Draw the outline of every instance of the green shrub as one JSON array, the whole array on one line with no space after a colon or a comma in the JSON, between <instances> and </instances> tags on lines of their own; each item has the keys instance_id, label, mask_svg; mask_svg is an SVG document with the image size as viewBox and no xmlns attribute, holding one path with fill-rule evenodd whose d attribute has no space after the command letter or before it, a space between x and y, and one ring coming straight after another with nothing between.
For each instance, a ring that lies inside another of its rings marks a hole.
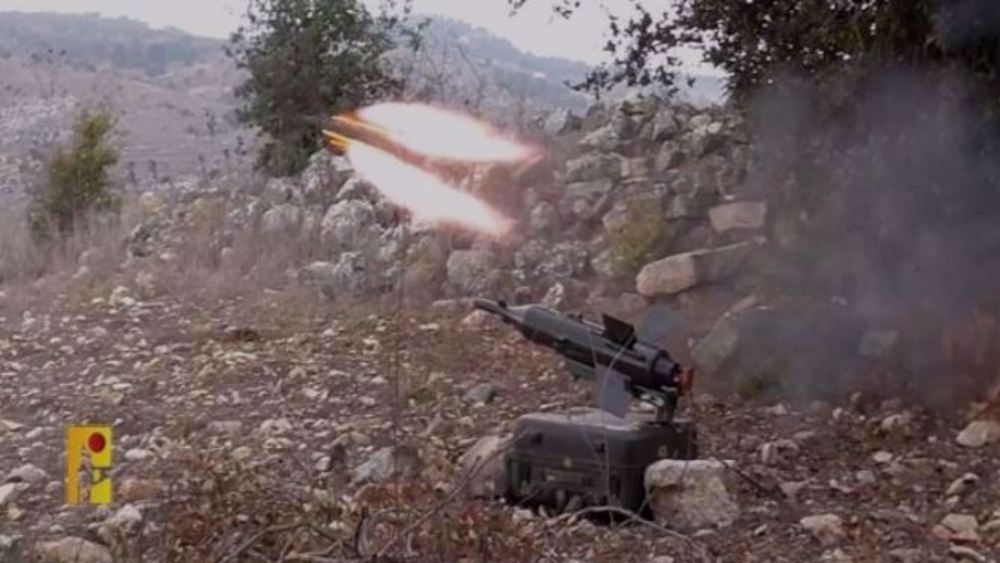
<instances>
[{"instance_id":1,"label":"green shrub","mask_svg":"<svg viewBox=\"0 0 1000 563\"><path fill-rule=\"evenodd\" d=\"M46 167L44 180L34 194L32 204L29 210L29 221L33 235L38 242L50 240L53 236L64 237L85 226L95 212L118 212L122 202L109 177L110 170L119 160L118 150L112 145L110 139L114 126L114 119L109 113L101 111L86 111L79 116L75 124L73 142L68 150L64 147L57 148Z\"/></svg>"},{"instance_id":2,"label":"green shrub","mask_svg":"<svg viewBox=\"0 0 1000 563\"><path fill-rule=\"evenodd\" d=\"M625 215L630 219L619 228L612 230L609 234L612 265L616 273L626 277L636 275L645 264L661 257L667 241L668 226L665 218L657 205L649 205L647 201L640 199L629 203Z\"/></svg>"}]
</instances>

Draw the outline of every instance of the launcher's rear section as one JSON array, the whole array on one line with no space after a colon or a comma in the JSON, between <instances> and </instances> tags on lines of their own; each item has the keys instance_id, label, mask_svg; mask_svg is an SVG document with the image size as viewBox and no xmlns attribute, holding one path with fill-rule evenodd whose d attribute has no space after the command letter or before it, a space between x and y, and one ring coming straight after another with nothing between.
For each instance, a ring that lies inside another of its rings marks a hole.
<instances>
[{"instance_id":1,"label":"launcher's rear section","mask_svg":"<svg viewBox=\"0 0 1000 563\"><path fill-rule=\"evenodd\" d=\"M645 511L644 473L647 466L659 459L694 459L698 452L696 430L692 424L677 419L669 424L657 424L632 416L622 419L600 410L584 408L564 413L535 413L522 416L515 423L513 445L506 458L505 498L515 503L531 506L545 506L558 512L569 512L590 506L615 506L640 514Z\"/></svg>"}]
</instances>

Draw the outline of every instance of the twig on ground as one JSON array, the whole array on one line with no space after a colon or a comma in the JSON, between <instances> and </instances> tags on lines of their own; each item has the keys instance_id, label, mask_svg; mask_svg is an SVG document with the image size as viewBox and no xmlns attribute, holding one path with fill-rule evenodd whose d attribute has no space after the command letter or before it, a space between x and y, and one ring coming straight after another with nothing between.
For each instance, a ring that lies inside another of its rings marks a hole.
<instances>
[{"instance_id":1,"label":"twig on ground","mask_svg":"<svg viewBox=\"0 0 1000 563\"><path fill-rule=\"evenodd\" d=\"M455 500L458 496L484 468L489 461L506 452L509 446L515 440L511 439L503 443L491 454L476 462L472 467L453 488L446 497L437 503L429 510L422 514L419 518L389 540L375 555L376 560L380 559L386 555L390 549L402 539L411 534L446 506Z\"/></svg>"},{"instance_id":2,"label":"twig on ground","mask_svg":"<svg viewBox=\"0 0 1000 563\"><path fill-rule=\"evenodd\" d=\"M235 559L244 552L254 545L258 541L269 534L282 532L291 530L303 526L299 521L293 523L269 527L255 534L248 539L235 550L217 559L215 563L227 563Z\"/></svg>"},{"instance_id":3,"label":"twig on ground","mask_svg":"<svg viewBox=\"0 0 1000 563\"><path fill-rule=\"evenodd\" d=\"M617 514L625 517L639 524L654 530L662 534L685 543L689 545L697 551L702 560L710 563L712 561L710 557L703 546L699 544L692 538L680 532L670 529L648 520L633 512L623 508L614 506L594 506L582 509L578 511L560 516L557 520L564 520L568 523L588 514L609 513Z\"/></svg>"},{"instance_id":4,"label":"twig on ground","mask_svg":"<svg viewBox=\"0 0 1000 563\"><path fill-rule=\"evenodd\" d=\"M737 468L732 464L725 460L716 458L708 458L719 462L727 469L731 471L739 477L750 484L762 494L781 500L783 498L778 491L776 491L772 488L767 487L761 483Z\"/></svg>"}]
</instances>

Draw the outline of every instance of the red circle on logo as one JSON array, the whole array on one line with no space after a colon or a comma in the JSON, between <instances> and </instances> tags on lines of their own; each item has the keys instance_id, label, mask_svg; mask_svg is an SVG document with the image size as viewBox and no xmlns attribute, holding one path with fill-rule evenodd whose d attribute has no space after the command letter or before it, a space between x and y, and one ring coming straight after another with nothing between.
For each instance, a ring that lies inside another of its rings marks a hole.
<instances>
[{"instance_id":1,"label":"red circle on logo","mask_svg":"<svg viewBox=\"0 0 1000 563\"><path fill-rule=\"evenodd\" d=\"M93 432L88 438L87 445L90 450L94 453L99 453L105 449L106 445L106 440L103 434L97 432Z\"/></svg>"}]
</instances>

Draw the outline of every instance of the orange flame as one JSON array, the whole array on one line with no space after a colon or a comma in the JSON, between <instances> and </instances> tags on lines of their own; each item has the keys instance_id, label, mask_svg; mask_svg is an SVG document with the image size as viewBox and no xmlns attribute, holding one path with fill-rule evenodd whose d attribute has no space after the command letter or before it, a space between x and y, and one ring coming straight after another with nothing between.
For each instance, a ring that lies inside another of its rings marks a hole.
<instances>
[{"instance_id":1,"label":"orange flame","mask_svg":"<svg viewBox=\"0 0 1000 563\"><path fill-rule=\"evenodd\" d=\"M510 221L495 211L485 203L469 194L455 188L433 174L404 162L383 151L364 143L350 143L347 148L347 156L355 168L362 177L376 186L388 200L411 211L414 221L432 223L451 223L482 231L495 236L504 235L509 229Z\"/></svg>"},{"instance_id":2,"label":"orange flame","mask_svg":"<svg viewBox=\"0 0 1000 563\"><path fill-rule=\"evenodd\" d=\"M342 128L342 132L324 131L332 148L346 154L357 172L392 202L411 211L415 220L420 222L456 224L497 236L503 236L513 223L484 202L450 184L412 161L441 159L468 162L512 162L530 157L531 149L503 137L489 125L463 115L421 104L382 103L359 110L352 116L336 116L333 123Z\"/></svg>"},{"instance_id":3,"label":"orange flame","mask_svg":"<svg viewBox=\"0 0 1000 563\"><path fill-rule=\"evenodd\" d=\"M529 157L531 152L528 148L513 141L501 137L495 129L470 117L443 109L421 104L393 103L382 103L367 107L357 112L358 117L380 129L392 141L409 150L434 158L475 162L513 162Z\"/></svg>"}]
</instances>

